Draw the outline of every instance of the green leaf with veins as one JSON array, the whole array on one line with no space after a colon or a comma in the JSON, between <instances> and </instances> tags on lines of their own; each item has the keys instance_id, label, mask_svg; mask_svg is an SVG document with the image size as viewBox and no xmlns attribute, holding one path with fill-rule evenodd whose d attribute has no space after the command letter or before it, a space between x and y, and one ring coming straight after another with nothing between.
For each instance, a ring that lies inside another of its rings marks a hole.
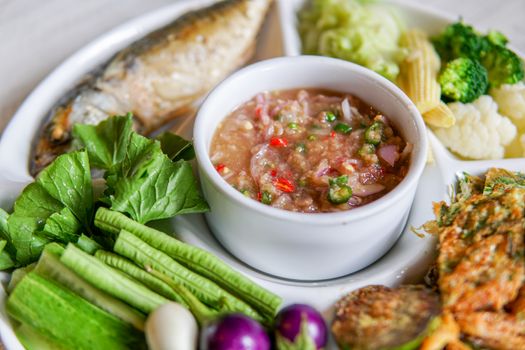
<instances>
[{"instance_id":1,"label":"green leaf with veins","mask_svg":"<svg viewBox=\"0 0 525 350\"><path fill-rule=\"evenodd\" d=\"M72 212L68 208L64 208L59 212L53 213L47 220L43 229L40 235L51 241L56 241L64 243L75 242L81 234L83 227Z\"/></svg>"},{"instance_id":2,"label":"green leaf with veins","mask_svg":"<svg viewBox=\"0 0 525 350\"><path fill-rule=\"evenodd\" d=\"M185 139L177 135L170 132L166 132L156 137L160 142L162 151L173 161L184 160L191 160L195 158L195 154L192 142Z\"/></svg>"},{"instance_id":3,"label":"green leaf with veins","mask_svg":"<svg viewBox=\"0 0 525 350\"><path fill-rule=\"evenodd\" d=\"M109 169L116 164L120 163L125 157L132 130L133 121L132 117L129 113L127 116L117 116L107 119L96 125L76 124L73 129L73 134L84 146L88 152L91 166L94 168Z\"/></svg>"},{"instance_id":4,"label":"green leaf with veins","mask_svg":"<svg viewBox=\"0 0 525 350\"><path fill-rule=\"evenodd\" d=\"M189 213L200 213L208 210L208 206L200 194L190 164L184 161L172 162L167 156L163 155L146 162L132 173L130 177L121 178L115 185L113 194L110 199L111 203L111 209L129 214L132 218L141 223L167 218L180 214Z\"/></svg>"},{"instance_id":5,"label":"green leaf with veins","mask_svg":"<svg viewBox=\"0 0 525 350\"><path fill-rule=\"evenodd\" d=\"M9 253L5 250L5 245L6 247L7 241L5 240L0 240L0 270L5 270L11 268L15 266L15 264Z\"/></svg>"},{"instance_id":6,"label":"green leaf with veins","mask_svg":"<svg viewBox=\"0 0 525 350\"><path fill-rule=\"evenodd\" d=\"M7 219L9 242L6 247L7 251L14 257L19 265L24 265L37 259L44 246L47 242L45 238L37 236L34 234L42 230L47 219L54 213L63 209L64 207L61 203L49 195L43 187L39 183L35 182L27 186L15 202L14 207L14 212Z\"/></svg>"},{"instance_id":7,"label":"green leaf with veins","mask_svg":"<svg viewBox=\"0 0 525 350\"><path fill-rule=\"evenodd\" d=\"M40 173L36 180L49 195L61 203L70 210L81 223L86 227L90 226L93 213L93 190L89 162L87 151L78 151L59 156L46 168Z\"/></svg>"}]
</instances>

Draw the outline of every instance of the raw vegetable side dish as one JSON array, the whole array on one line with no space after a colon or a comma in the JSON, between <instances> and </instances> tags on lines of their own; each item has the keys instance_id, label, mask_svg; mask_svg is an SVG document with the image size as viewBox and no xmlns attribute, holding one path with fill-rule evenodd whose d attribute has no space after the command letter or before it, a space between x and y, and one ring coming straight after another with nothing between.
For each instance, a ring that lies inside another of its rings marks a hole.
<instances>
[{"instance_id":1,"label":"raw vegetable side dish","mask_svg":"<svg viewBox=\"0 0 525 350\"><path fill-rule=\"evenodd\" d=\"M396 83L412 99L428 124L440 140L451 152L464 159L497 159L505 157L525 157L525 89L523 60L508 47L508 40L503 34L496 31L481 33L466 23L459 21L444 28L438 35L430 36L418 28L408 28L397 13L390 7L379 2L359 0L314 0L306 2L298 14L298 30L301 36L303 53L325 55L351 61L366 66Z\"/></svg>"},{"instance_id":2,"label":"raw vegetable side dish","mask_svg":"<svg viewBox=\"0 0 525 350\"><path fill-rule=\"evenodd\" d=\"M10 293L6 303L7 313L15 320L17 336L27 348L102 349L146 348L144 333L146 317L161 306L177 303L179 310L171 316L185 319L180 341L191 345L188 349L196 348L191 329L192 317L203 327L224 315L237 314L257 324L271 325L281 303L279 297L255 284L210 253L182 242L162 232L146 226L148 222L186 213L199 213L208 209L198 190L190 164L184 159L192 159L192 144L168 132L154 141L132 132L132 116L111 118L96 126L75 125L74 139L85 148L58 157L38 175L35 181L26 187L15 203L11 214L1 210L2 269L16 268L8 288ZM104 190L94 189L91 169L104 171ZM148 335L150 344L157 341L154 335Z\"/></svg>"},{"instance_id":3,"label":"raw vegetable side dish","mask_svg":"<svg viewBox=\"0 0 525 350\"><path fill-rule=\"evenodd\" d=\"M263 92L234 110L218 127L211 145L210 157L218 173L229 183L246 196L277 208L308 213L348 210L368 203L386 194L402 180L408 169L412 145L406 143L386 117L358 97L337 92L308 89Z\"/></svg>"}]
</instances>

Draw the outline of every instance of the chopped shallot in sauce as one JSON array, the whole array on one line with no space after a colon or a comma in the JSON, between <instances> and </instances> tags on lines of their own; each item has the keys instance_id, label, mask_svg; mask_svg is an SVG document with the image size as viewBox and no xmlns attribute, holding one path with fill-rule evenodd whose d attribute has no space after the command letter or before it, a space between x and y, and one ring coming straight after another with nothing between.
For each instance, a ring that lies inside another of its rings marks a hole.
<instances>
[{"instance_id":1,"label":"chopped shallot in sauce","mask_svg":"<svg viewBox=\"0 0 525 350\"><path fill-rule=\"evenodd\" d=\"M246 196L267 205L291 211L312 213L319 212L332 212L346 210L367 204L385 195L401 182L408 170L412 145L406 143L384 115L353 95L318 89L296 89L260 93L251 100L241 105L222 121L215 133L211 147L211 159L218 173L230 184Z\"/></svg>"}]
</instances>

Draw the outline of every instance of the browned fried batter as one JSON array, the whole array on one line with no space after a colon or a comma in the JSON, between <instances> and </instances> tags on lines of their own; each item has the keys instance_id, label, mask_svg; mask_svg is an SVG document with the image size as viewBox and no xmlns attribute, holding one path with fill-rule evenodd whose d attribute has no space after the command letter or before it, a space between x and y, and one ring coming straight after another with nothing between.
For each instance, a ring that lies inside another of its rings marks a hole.
<instances>
[{"instance_id":1,"label":"browned fried batter","mask_svg":"<svg viewBox=\"0 0 525 350\"><path fill-rule=\"evenodd\" d=\"M455 317L463 333L471 339L473 343L479 343L480 345L494 349L511 350L525 349L525 321L520 319L513 315L501 312L468 312L466 313L457 313Z\"/></svg>"},{"instance_id":2,"label":"browned fried batter","mask_svg":"<svg viewBox=\"0 0 525 350\"><path fill-rule=\"evenodd\" d=\"M447 344L456 344L456 347L458 347L460 333L460 329L453 316L450 312L445 311L441 317L441 322L437 329L428 336L424 340L421 345L420 350L440 350L444 348Z\"/></svg>"},{"instance_id":3,"label":"browned fried batter","mask_svg":"<svg viewBox=\"0 0 525 350\"><path fill-rule=\"evenodd\" d=\"M492 169L488 171L484 179L470 175L460 181L457 193L450 204L442 202L433 205L437 220L424 226L432 229L439 236L438 272L438 285L444 308L453 314L463 334L473 344L494 349L525 349L525 322L522 316L525 309L525 217L525 176L500 169ZM461 344L449 344L448 348L461 348Z\"/></svg>"},{"instance_id":4,"label":"browned fried batter","mask_svg":"<svg viewBox=\"0 0 525 350\"><path fill-rule=\"evenodd\" d=\"M336 304L336 317L332 326L332 331L340 348L350 348L354 350L364 349L368 350L394 348L410 341L422 334L427 328L431 319L440 312L439 299L436 293L422 286L410 286L403 286L393 289L383 286L368 286L350 293Z\"/></svg>"}]
</instances>

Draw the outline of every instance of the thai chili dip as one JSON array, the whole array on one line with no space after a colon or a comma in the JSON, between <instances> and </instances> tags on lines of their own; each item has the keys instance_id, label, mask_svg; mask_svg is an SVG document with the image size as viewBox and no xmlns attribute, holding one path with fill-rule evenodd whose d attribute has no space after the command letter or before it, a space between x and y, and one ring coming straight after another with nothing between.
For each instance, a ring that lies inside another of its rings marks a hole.
<instances>
[{"instance_id":1,"label":"thai chili dip","mask_svg":"<svg viewBox=\"0 0 525 350\"><path fill-rule=\"evenodd\" d=\"M247 197L273 207L298 212L313 213L342 211L362 206L383 196L399 184L407 173L410 163L411 144L405 142L387 117L354 95L331 91L309 88L263 92L238 107L219 124L212 140L210 156L216 170L223 179Z\"/></svg>"}]
</instances>

